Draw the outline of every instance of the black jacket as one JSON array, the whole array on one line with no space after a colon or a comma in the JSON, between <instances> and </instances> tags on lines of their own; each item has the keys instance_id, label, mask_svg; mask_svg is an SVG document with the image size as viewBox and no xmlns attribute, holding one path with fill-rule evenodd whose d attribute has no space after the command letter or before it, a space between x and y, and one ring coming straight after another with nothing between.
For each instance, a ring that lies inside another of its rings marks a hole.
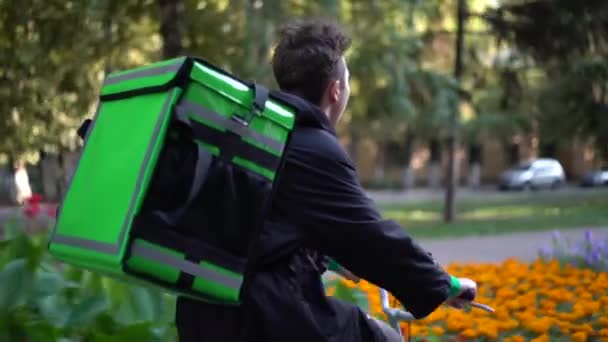
<instances>
[{"instance_id":1,"label":"black jacket","mask_svg":"<svg viewBox=\"0 0 608 342\"><path fill-rule=\"evenodd\" d=\"M450 285L449 275L395 222L383 219L374 204L365 194L357 179L355 167L340 144L328 120L318 107L294 96L274 91L271 96L288 100L298 106L296 129L288 148L285 167L280 177L272 207L257 242L253 258L255 272L246 280L242 306L235 308L219 307L182 298L178 299L176 320L181 342L200 341L305 341L332 342L383 341L377 327L371 324L359 308L325 296L321 276L325 269L326 256L330 256L357 275L388 290L404 304L405 308L419 318L428 315L447 299Z\"/></svg>"}]
</instances>

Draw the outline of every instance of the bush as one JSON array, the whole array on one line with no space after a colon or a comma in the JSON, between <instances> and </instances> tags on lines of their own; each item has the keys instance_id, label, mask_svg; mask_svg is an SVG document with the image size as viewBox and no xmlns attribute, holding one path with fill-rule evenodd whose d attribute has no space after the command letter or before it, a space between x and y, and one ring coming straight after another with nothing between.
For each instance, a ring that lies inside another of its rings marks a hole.
<instances>
[{"instance_id":1,"label":"bush","mask_svg":"<svg viewBox=\"0 0 608 342\"><path fill-rule=\"evenodd\" d=\"M540 256L543 260L558 260L562 265L569 264L576 267L589 269L600 272L608 272L608 240L598 240L593 238L592 231L586 231L582 240L577 243L574 243L563 236L557 231L553 232L551 245L543 247L539 252Z\"/></svg>"},{"instance_id":2,"label":"bush","mask_svg":"<svg viewBox=\"0 0 608 342\"><path fill-rule=\"evenodd\" d=\"M154 289L126 284L82 269L59 263L47 253L48 230L38 227L31 232L25 228L50 222L39 215L32 215L31 208L28 214L14 217L7 223L0 241L0 318L0 341L85 341L89 342L106 341L177 341L176 334L172 323L174 315L174 298Z\"/></svg>"}]
</instances>

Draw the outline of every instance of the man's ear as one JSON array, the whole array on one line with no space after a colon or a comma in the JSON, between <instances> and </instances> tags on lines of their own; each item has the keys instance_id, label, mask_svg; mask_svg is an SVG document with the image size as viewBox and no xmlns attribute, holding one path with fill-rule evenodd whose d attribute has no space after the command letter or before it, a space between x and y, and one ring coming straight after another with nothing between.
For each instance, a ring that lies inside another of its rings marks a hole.
<instances>
[{"instance_id":1,"label":"man's ear","mask_svg":"<svg viewBox=\"0 0 608 342\"><path fill-rule=\"evenodd\" d=\"M341 92L341 82L338 80L333 80L330 82L329 91L329 98L332 103L335 103L339 101Z\"/></svg>"}]
</instances>

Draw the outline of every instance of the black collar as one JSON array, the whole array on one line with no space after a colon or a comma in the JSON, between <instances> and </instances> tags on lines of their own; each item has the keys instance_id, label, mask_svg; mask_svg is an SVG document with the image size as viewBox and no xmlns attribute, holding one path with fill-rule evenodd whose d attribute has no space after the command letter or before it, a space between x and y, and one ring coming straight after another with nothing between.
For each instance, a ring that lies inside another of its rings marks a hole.
<instances>
[{"instance_id":1,"label":"black collar","mask_svg":"<svg viewBox=\"0 0 608 342\"><path fill-rule=\"evenodd\" d=\"M329 132L336 137L336 133L325 113L320 108L320 107L296 95L280 91L272 90L270 93L271 96L292 106L296 109L296 126L319 128Z\"/></svg>"}]
</instances>

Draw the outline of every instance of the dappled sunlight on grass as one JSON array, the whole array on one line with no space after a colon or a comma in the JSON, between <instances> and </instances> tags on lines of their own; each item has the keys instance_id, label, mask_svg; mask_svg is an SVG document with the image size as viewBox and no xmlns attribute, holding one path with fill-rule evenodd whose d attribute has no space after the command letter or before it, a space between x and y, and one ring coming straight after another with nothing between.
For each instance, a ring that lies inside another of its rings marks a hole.
<instances>
[{"instance_id":1,"label":"dappled sunlight on grass","mask_svg":"<svg viewBox=\"0 0 608 342\"><path fill-rule=\"evenodd\" d=\"M435 221L440 219L441 217L439 212L428 211L424 210L388 210L383 212L386 218L395 220L400 221L400 220L423 221Z\"/></svg>"},{"instance_id":2,"label":"dappled sunlight on grass","mask_svg":"<svg viewBox=\"0 0 608 342\"><path fill-rule=\"evenodd\" d=\"M535 197L523 196L521 198L460 200L457 204L457 220L450 224L442 222L443 203L439 201L418 203L392 204L384 207L383 213L386 218L396 220L414 236L425 237L436 237L482 235L523 231L543 230L559 228L575 228L608 226L608 192L596 193L586 193L570 194L558 196L539 196Z\"/></svg>"},{"instance_id":3,"label":"dappled sunlight on grass","mask_svg":"<svg viewBox=\"0 0 608 342\"><path fill-rule=\"evenodd\" d=\"M500 219L523 218L533 216L557 216L573 212L576 210L568 210L568 208L553 207L547 208L522 205L524 206L503 206L492 208L493 207L469 211L461 213L460 218L466 220L477 220Z\"/></svg>"},{"instance_id":4,"label":"dappled sunlight on grass","mask_svg":"<svg viewBox=\"0 0 608 342\"><path fill-rule=\"evenodd\" d=\"M535 208L528 207L522 206L503 206L499 207L494 207L479 209L467 212L461 214L461 219L470 219L474 220L483 219L501 219L523 217L529 216L535 213Z\"/></svg>"}]
</instances>

